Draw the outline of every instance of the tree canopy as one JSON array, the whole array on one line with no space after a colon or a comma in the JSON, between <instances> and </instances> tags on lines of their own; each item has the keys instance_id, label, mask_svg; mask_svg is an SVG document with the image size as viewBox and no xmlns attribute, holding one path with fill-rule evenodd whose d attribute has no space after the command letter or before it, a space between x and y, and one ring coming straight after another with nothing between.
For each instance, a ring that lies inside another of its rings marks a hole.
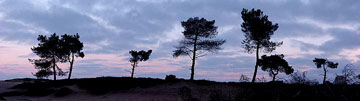
<instances>
[{"instance_id":1,"label":"tree canopy","mask_svg":"<svg viewBox=\"0 0 360 101\"><path fill-rule=\"evenodd\" d=\"M38 46L31 48L34 53L40 57L40 59L29 59L30 62L35 65L35 68L40 70L38 72L33 75L39 78L46 78L50 75L54 75L54 80L56 80L56 75L63 76L68 72L63 72L62 69L55 63L62 62L60 63L70 62L70 69L68 79L70 79L72 71L74 60L75 57L79 57L83 58L85 54L81 51L83 48L83 43L79 41L80 36L78 34L74 35L70 35L66 34L62 35L60 39L59 36L55 33L48 37L44 35L39 35L38 39L37 39L39 42Z\"/></svg>"},{"instance_id":2,"label":"tree canopy","mask_svg":"<svg viewBox=\"0 0 360 101\"><path fill-rule=\"evenodd\" d=\"M47 77L50 75L54 75L54 80L56 80L56 75L62 76L65 75L65 71L64 73L61 68L60 68L55 64L58 62L66 62L68 59L68 52L59 38L59 36L55 33L48 37L43 35L39 35L38 39L37 39L39 42L38 46L36 46L30 49L34 52L32 53L34 53L40 57L40 59L29 59L29 61L33 63L36 69L39 69L39 71L33 75L39 78ZM51 69L52 67L52 71Z\"/></svg>"},{"instance_id":3,"label":"tree canopy","mask_svg":"<svg viewBox=\"0 0 360 101\"><path fill-rule=\"evenodd\" d=\"M138 62L143 61L147 61L149 58L152 52L152 50L144 51L145 50L138 51L133 50L129 51L129 54L132 56L129 61L129 62L133 63L131 64L133 67L132 66L131 77L132 79L134 74L135 68L137 66Z\"/></svg>"},{"instance_id":4,"label":"tree canopy","mask_svg":"<svg viewBox=\"0 0 360 101\"><path fill-rule=\"evenodd\" d=\"M254 10L256 9L252 9L251 11L246 10L248 9L243 9L242 13L241 11L243 21L245 21L241 24L242 30L244 33L245 38L242 43L244 48L246 49L246 51L251 53L258 48L260 49L264 49L264 52L271 52L276 49L276 47L282 45L282 42L276 42L270 41L271 37L278 28L279 27L277 23L275 24L268 20L268 16L263 14L263 13L260 9Z\"/></svg>"},{"instance_id":5,"label":"tree canopy","mask_svg":"<svg viewBox=\"0 0 360 101\"><path fill-rule=\"evenodd\" d=\"M284 58L284 55L282 54L280 55L273 55L269 56L263 55L259 61L259 65L263 71L265 71L269 72L270 76L274 77L273 78L273 81L275 81L275 78L277 74L281 73L290 74L294 72L294 70L288 63Z\"/></svg>"},{"instance_id":6,"label":"tree canopy","mask_svg":"<svg viewBox=\"0 0 360 101\"><path fill-rule=\"evenodd\" d=\"M313 61L315 64L317 68L323 68L324 72L323 84L324 82L325 84L327 72L328 71L327 68L333 68L331 69L337 68L338 64L339 63L335 63L331 61L326 60L328 59L322 58L315 58Z\"/></svg>"}]
</instances>

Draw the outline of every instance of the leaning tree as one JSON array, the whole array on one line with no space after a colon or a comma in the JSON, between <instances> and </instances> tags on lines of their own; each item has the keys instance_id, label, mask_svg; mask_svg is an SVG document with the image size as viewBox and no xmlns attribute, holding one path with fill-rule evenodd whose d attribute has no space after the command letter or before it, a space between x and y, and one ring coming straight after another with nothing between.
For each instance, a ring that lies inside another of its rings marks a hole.
<instances>
[{"instance_id":1,"label":"leaning tree","mask_svg":"<svg viewBox=\"0 0 360 101\"><path fill-rule=\"evenodd\" d=\"M173 56L176 57L182 56L184 55L188 55L192 61L191 70L191 75L190 80L194 80L194 70L196 59L200 57L204 56L208 53L214 53L221 49L220 46L225 43L225 40L221 39L214 39L217 35L217 28L214 24L216 20L208 21L204 18L193 17L195 18L190 18L186 21L182 21L181 24L183 28L184 26L184 31L182 32L184 36L184 39L179 42L179 46L175 46L176 50L173 51Z\"/></svg>"},{"instance_id":2,"label":"leaning tree","mask_svg":"<svg viewBox=\"0 0 360 101\"><path fill-rule=\"evenodd\" d=\"M76 35L68 35L66 34L62 35L61 41L64 48L67 49L68 55L67 53L68 60L70 64L69 71L68 79L72 78L71 77L73 66L75 59L75 57L79 57L83 58L85 56L84 53L85 52L82 52L83 47L83 43L79 40L80 37L77 32Z\"/></svg>"},{"instance_id":3,"label":"leaning tree","mask_svg":"<svg viewBox=\"0 0 360 101\"><path fill-rule=\"evenodd\" d=\"M269 72L269 75L272 76L272 81L275 81L276 76L280 73L284 73L288 75L294 72L294 69L290 66L289 66L288 62L284 59L284 55L282 54L280 55L274 55L268 56L264 55L257 61L259 61L259 65L263 71L265 71Z\"/></svg>"},{"instance_id":4,"label":"leaning tree","mask_svg":"<svg viewBox=\"0 0 360 101\"><path fill-rule=\"evenodd\" d=\"M40 57L40 59L29 59L29 60L33 65L34 63L35 68L40 70L38 72L34 74L35 77L42 78L47 77L50 75L54 75L54 80L56 80L56 75L63 76L65 75L65 72L62 71L61 68L58 67L56 63L61 62L63 63L67 61L67 49L62 46L62 43L58 36L54 33L49 37L47 37L43 35L39 35L39 36L37 39L39 42L38 46L36 46L30 49L34 52L32 53L34 53Z\"/></svg>"},{"instance_id":5,"label":"leaning tree","mask_svg":"<svg viewBox=\"0 0 360 101\"><path fill-rule=\"evenodd\" d=\"M324 72L323 84L325 83L326 79L327 72L328 70L326 69L331 68L333 68L331 69L337 68L338 64L339 63L335 63L331 61L326 60L328 59L322 58L315 58L313 61L315 64L317 68L323 68Z\"/></svg>"},{"instance_id":6,"label":"leaning tree","mask_svg":"<svg viewBox=\"0 0 360 101\"><path fill-rule=\"evenodd\" d=\"M142 61L146 61L148 60L150 55L151 55L152 51L153 50L143 51L145 50L137 51L131 50L130 52L129 50L129 55L130 53L132 57L130 58L129 62L133 63L131 64L132 66L131 77L132 79L134 74L135 68L137 66L138 62Z\"/></svg>"},{"instance_id":7,"label":"leaning tree","mask_svg":"<svg viewBox=\"0 0 360 101\"><path fill-rule=\"evenodd\" d=\"M264 52L271 52L276 49L276 47L282 45L282 42L276 42L270 41L271 37L278 28L278 24L274 24L270 21L268 20L268 16L263 14L263 13L260 9L254 10L256 9L252 9L251 12L244 8L241 13L242 15L243 23L241 24L242 30L244 33L245 38L242 43L244 48L245 48L246 52L251 53L256 50L256 63L254 72L252 80L252 83L254 83L256 78L257 71L259 63L258 64L259 56L259 51L263 49L264 49Z\"/></svg>"}]
</instances>

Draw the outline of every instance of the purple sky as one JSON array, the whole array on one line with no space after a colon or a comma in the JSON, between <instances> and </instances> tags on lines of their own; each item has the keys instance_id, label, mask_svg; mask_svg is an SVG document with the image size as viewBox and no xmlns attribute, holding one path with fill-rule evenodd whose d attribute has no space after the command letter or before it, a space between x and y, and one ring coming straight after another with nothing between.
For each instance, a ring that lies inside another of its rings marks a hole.
<instances>
[{"instance_id":1,"label":"purple sky","mask_svg":"<svg viewBox=\"0 0 360 101\"><path fill-rule=\"evenodd\" d=\"M0 80L24 77L35 77L31 74L37 70L28 62L28 58L39 58L31 52L30 48L38 43L36 39L39 34L49 35L55 32L59 34L79 34L84 44L85 59L76 58L73 74L74 78L106 76L130 76L125 70L130 70L128 50L145 50L152 49L153 51L149 61L139 63L135 73L135 77L144 77L163 78L168 74L173 74L181 78L189 79L191 62L188 57L173 58L172 53L182 36L183 27L179 23L191 17L203 17L209 20L216 20L216 24L219 33L218 37L227 41L221 48L225 48L216 54L210 54L198 59L195 69L195 79L203 79L219 81L238 81L242 73L251 78L254 69L255 61L255 54L245 53L241 45L244 36L240 26L242 22L241 15L241 10L245 8L249 9L253 8L260 9L266 14L273 23L279 23L279 28L271 40L276 41L284 41L283 45L270 54L284 54L285 58L294 69L300 71L308 71L308 78L321 80L323 69L316 69L312 60L316 57L322 57L340 63L338 69L330 69L328 75L329 80L333 80L335 74L341 74L341 71L346 64L354 64L356 74L360 73L360 22L360 0L354 0L0 0ZM268 73L259 70L258 77L264 76L269 79ZM59 65L67 71L68 63ZM279 78L287 78L288 76L281 74Z\"/></svg>"}]
</instances>

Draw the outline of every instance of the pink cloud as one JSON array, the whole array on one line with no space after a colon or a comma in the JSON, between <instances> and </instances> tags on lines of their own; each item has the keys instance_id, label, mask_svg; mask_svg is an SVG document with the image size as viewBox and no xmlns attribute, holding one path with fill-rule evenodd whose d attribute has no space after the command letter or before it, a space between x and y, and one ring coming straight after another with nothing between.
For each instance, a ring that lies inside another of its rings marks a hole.
<instances>
[{"instance_id":1,"label":"pink cloud","mask_svg":"<svg viewBox=\"0 0 360 101\"><path fill-rule=\"evenodd\" d=\"M152 60L139 63L138 70L138 72L145 73L164 73L174 71L180 70L182 67L187 65L179 64L178 60L179 61L187 61L183 59L164 58L157 58L159 59L154 59Z\"/></svg>"},{"instance_id":2,"label":"pink cloud","mask_svg":"<svg viewBox=\"0 0 360 101\"><path fill-rule=\"evenodd\" d=\"M78 59L77 61L95 60L102 60L100 61L93 61L90 63L83 63L81 62L77 63L78 65L85 64L101 64L106 66L107 67L112 67L123 68L127 67L127 66L129 62L125 60L129 59L128 58L128 56L122 56L114 54L86 54L84 58L83 59L79 58Z\"/></svg>"},{"instance_id":3,"label":"pink cloud","mask_svg":"<svg viewBox=\"0 0 360 101\"><path fill-rule=\"evenodd\" d=\"M27 56L32 53L29 45L21 44L19 42L9 41L4 41L0 39L0 48L1 46L0 53L0 72L7 74L18 74L31 75L31 72L34 72L34 67L29 63L28 58L32 58L30 57L25 57L23 56Z\"/></svg>"},{"instance_id":4,"label":"pink cloud","mask_svg":"<svg viewBox=\"0 0 360 101\"><path fill-rule=\"evenodd\" d=\"M358 49L344 49L338 54L341 56L345 56L346 59L349 60L354 63L360 61L360 48L356 48Z\"/></svg>"}]
</instances>

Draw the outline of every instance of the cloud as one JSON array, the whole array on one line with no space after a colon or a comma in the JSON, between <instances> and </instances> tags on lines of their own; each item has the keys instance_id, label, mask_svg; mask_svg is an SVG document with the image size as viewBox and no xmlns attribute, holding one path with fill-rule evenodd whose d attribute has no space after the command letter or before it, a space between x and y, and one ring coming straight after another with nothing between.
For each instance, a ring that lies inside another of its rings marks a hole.
<instances>
[{"instance_id":1,"label":"cloud","mask_svg":"<svg viewBox=\"0 0 360 101\"><path fill-rule=\"evenodd\" d=\"M30 74L35 71L31 64L29 63L28 58L33 58L31 57L18 57L22 55L27 55L31 53L30 46L23 44L19 42L14 41L10 42L9 41L5 41L0 37L0 60L0 73L3 74L10 75L5 78L2 76L1 75L0 79L9 79L15 77L19 77L20 75L25 77L29 77L33 76Z\"/></svg>"},{"instance_id":2,"label":"cloud","mask_svg":"<svg viewBox=\"0 0 360 101\"><path fill-rule=\"evenodd\" d=\"M172 42L176 41L180 41L180 38L182 38L182 34L183 30L184 30L180 24L176 23L177 24L173 24L171 29L165 31L160 34L156 34L149 37L141 38L139 39L142 40L148 41L157 40L156 42L152 43L139 43L135 45L138 48L143 48L152 49L156 50L158 48L164 43Z\"/></svg>"},{"instance_id":3,"label":"cloud","mask_svg":"<svg viewBox=\"0 0 360 101\"><path fill-rule=\"evenodd\" d=\"M309 44L317 46L320 46L324 44L329 41L334 39L335 38L329 35L323 35L315 33L314 32L312 36L306 36L294 37L290 37L282 39L283 40L287 41L287 43L292 43L287 40L295 41L298 41Z\"/></svg>"},{"instance_id":4,"label":"cloud","mask_svg":"<svg viewBox=\"0 0 360 101\"><path fill-rule=\"evenodd\" d=\"M318 27L325 31L329 30L330 29L335 29L335 28L347 30L354 31L359 31L360 29L359 30L360 24L360 22L356 23L327 23L320 21L309 18L304 17L306 18L298 17L300 18L296 18L297 22L299 23L308 24L313 26Z\"/></svg>"},{"instance_id":5,"label":"cloud","mask_svg":"<svg viewBox=\"0 0 360 101\"><path fill-rule=\"evenodd\" d=\"M358 49L351 49L353 50L349 49L343 49L339 54L339 55L344 56L345 56L346 59L351 61L352 63L359 62L360 60L360 48L356 48Z\"/></svg>"}]
</instances>

